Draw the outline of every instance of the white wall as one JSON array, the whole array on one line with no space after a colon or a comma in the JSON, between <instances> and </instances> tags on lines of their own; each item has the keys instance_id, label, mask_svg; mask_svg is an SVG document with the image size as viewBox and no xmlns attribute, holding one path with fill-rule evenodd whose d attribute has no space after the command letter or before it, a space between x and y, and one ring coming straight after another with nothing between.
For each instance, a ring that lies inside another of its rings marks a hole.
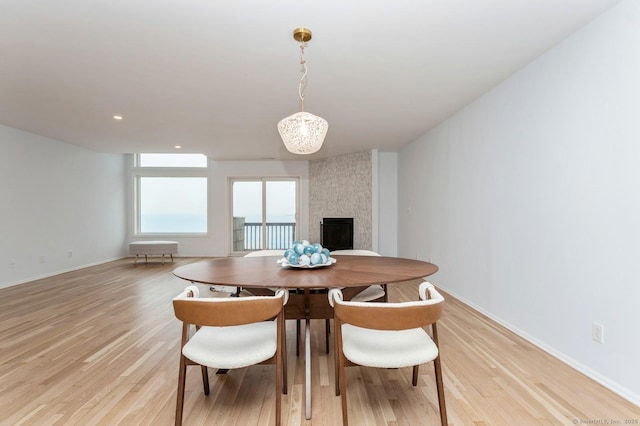
<instances>
[{"instance_id":1,"label":"white wall","mask_svg":"<svg viewBox=\"0 0 640 426\"><path fill-rule=\"evenodd\" d=\"M134 235L134 215L133 206L129 209L127 216L128 230L127 237L129 241L158 239L178 241L179 245L179 251L178 256L186 257L191 256L226 256L230 254L231 222L229 204L228 179L232 177L299 177L300 186L299 191L299 210L298 214L300 238L308 238L309 196L308 161L299 161L209 161L209 192L208 235L191 237L165 235L161 237L139 237ZM134 206L134 179L130 172L127 185L129 195L130 205ZM130 168L134 162L130 157Z\"/></svg>"},{"instance_id":2,"label":"white wall","mask_svg":"<svg viewBox=\"0 0 640 426\"><path fill-rule=\"evenodd\" d=\"M440 268L433 281L629 399L640 406L640 370L638 366L640 318L640 76L640 2L629 0L622 2L399 153L399 252L404 257L432 258ZM593 320L604 325L604 344L595 343L590 336Z\"/></svg>"},{"instance_id":3,"label":"white wall","mask_svg":"<svg viewBox=\"0 0 640 426\"><path fill-rule=\"evenodd\" d=\"M374 208L374 213L378 214L377 227L377 251L384 256L398 256L398 154L393 152L377 152L377 188L378 194Z\"/></svg>"},{"instance_id":4,"label":"white wall","mask_svg":"<svg viewBox=\"0 0 640 426\"><path fill-rule=\"evenodd\" d=\"M126 233L125 215L125 161L123 156L100 154L71 145L0 125L0 180L2 187L0 210L0 288L122 257L125 253L124 237Z\"/></svg>"}]
</instances>

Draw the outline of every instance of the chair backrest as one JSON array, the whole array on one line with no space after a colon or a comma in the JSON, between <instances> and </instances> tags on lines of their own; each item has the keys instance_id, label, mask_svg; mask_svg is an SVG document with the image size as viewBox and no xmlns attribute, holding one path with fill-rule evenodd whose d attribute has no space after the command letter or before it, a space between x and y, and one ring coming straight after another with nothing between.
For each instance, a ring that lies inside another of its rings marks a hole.
<instances>
[{"instance_id":1,"label":"chair backrest","mask_svg":"<svg viewBox=\"0 0 640 426\"><path fill-rule=\"evenodd\" d=\"M198 289L194 286L189 286L180 295L173 299L173 306L176 317L185 323L201 326L223 326L240 325L258 322L275 318L281 311L288 298L288 290L279 288L274 296L255 296L235 298L198 298Z\"/></svg>"},{"instance_id":2,"label":"chair backrest","mask_svg":"<svg viewBox=\"0 0 640 426\"><path fill-rule=\"evenodd\" d=\"M281 256L281 258L284 254L284 250L273 250L269 249L271 250L260 250L247 253L244 257L255 257L274 256Z\"/></svg>"},{"instance_id":3,"label":"chair backrest","mask_svg":"<svg viewBox=\"0 0 640 426\"><path fill-rule=\"evenodd\" d=\"M348 249L346 250L337 250L331 251L332 256L333 255L347 255L368 256L382 256L378 253L373 251L368 250L354 249Z\"/></svg>"},{"instance_id":4,"label":"chair backrest","mask_svg":"<svg viewBox=\"0 0 640 426\"><path fill-rule=\"evenodd\" d=\"M443 313L444 299L430 283L424 281L419 287L420 301L390 303L368 302L352 302L343 300L341 290L332 288L329 292L329 302L333 306L335 315L341 322L364 328L383 330L399 330L423 327L437 322Z\"/></svg>"}]
</instances>

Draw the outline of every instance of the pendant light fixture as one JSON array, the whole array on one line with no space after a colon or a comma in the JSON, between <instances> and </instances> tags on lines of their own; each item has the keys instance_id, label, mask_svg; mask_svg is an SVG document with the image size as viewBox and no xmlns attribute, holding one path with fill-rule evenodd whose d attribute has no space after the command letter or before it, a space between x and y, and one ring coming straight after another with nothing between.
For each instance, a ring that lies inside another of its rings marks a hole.
<instances>
[{"instance_id":1,"label":"pendant light fixture","mask_svg":"<svg viewBox=\"0 0 640 426\"><path fill-rule=\"evenodd\" d=\"M328 128L328 122L322 118L304 111L304 92L307 82L307 68L304 56L304 50L312 36L311 30L302 27L294 30L293 34L293 38L300 43L301 58L300 60L303 74L299 82L299 92L301 111L283 119L279 122L277 127L285 146L287 150L295 154L311 154L317 152L321 147L324 141Z\"/></svg>"}]
</instances>

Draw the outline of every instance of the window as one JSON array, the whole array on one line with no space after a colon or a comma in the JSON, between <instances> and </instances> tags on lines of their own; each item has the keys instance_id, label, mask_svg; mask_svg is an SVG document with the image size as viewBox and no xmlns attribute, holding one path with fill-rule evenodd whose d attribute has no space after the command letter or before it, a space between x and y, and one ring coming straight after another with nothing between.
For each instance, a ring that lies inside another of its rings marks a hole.
<instances>
[{"instance_id":1,"label":"window","mask_svg":"<svg viewBox=\"0 0 640 426\"><path fill-rule=\"evenodd\" d=\"M208 192L207 161L206 156L199 154L137 154L136 159L137 166L134 170L136 182L136 234L207 234L207 196Z\"/></svg>"},{"instance_id":2,"label":"window","mask_svg":"<svg viewBox=\"0 0 640 426\"><path fill-rule=\"evenodd\" d=\"M252 179L231 179L230 183L231 187L232 225L232 252L238 252L265 249L285 249L291 246L296 237L297 199L298 180L294 178L256 178Z\"/></svg>"},{"instance_id":3,"label":"window","mask_svg":"<svg viewBox=\"0 0 640 426\"><path fill-rule=\"evenodd\" d=\"M207 168L207 157L202 154L158 154L142 153L138 155L138 163L139 167L166 167Z\"/></svg>"}]
</instances>

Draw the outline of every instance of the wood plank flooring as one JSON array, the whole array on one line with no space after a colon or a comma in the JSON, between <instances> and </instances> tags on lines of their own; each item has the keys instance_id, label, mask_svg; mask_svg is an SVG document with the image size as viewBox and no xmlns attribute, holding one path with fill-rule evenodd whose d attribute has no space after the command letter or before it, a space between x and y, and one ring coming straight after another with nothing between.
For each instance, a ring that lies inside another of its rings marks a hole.
<instances>
[{"instance_id":1,"label":"wood plank flooring","mask_svg":"<svg viewBox=\"0 0 640 426\"><path fill-rule=\"evenodd\" d=\"M132 266L133 260L125 259L0 290L0 425L171 425L174 419L180 333L180 322L174 318L171 301L187 284L171 274L173 268L203 259L179 257L174 264L154 262ZM445 314L439 324L444 382L450 425L561 425L584 424L602 419L640 422L640 409L446 294ZM416 425L439 424L432 364L423 365L418 387L411 387L411 369L381 370L353 367L346 370L350 422L355 425ZM256 366L219 375L211 374L211 395L203 396L199 369L191 367L187 376L184 425L270 425L274 423L274 366ZM340 397L334 396L333 347L329 355L324 353L324 321L312 321L313 421L304 420L304 358L295 356L295 322L287 322L289 382L289 394L283 396L283 425L341 425ZM390 285L390 301L416 299L417 283Z\"/></svg>"}]
</instances>

